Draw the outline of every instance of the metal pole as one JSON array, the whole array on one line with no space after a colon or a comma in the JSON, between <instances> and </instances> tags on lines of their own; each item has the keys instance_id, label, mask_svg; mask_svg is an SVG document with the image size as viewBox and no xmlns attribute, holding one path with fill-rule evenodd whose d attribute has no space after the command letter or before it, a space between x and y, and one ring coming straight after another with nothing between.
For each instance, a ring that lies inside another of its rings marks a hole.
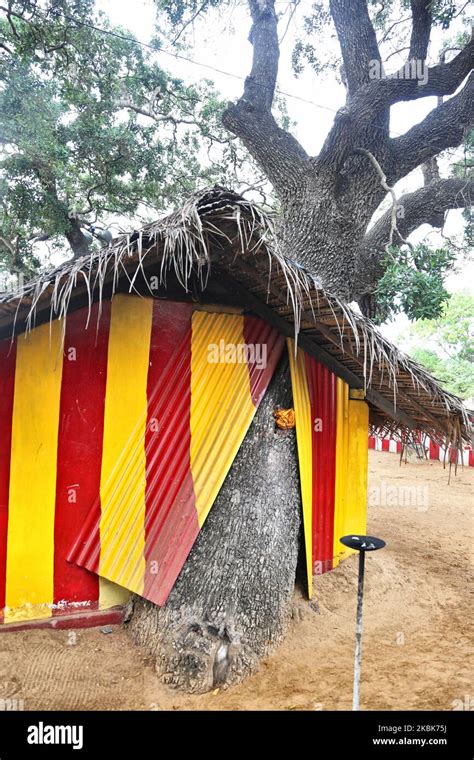
<instances>
[{"instance_id":1,"label":"metal pole","mask_svg":"<svg viewBox=\"0 0 474 760\"><path fill-rule=\"evenodd\" d=\"M355 649L354 679L353 690L353 711L359 711L359 705L360 678L361 668L362 632L362 620L363 600L365 561L365 551L359 551L359 565L358 588L357 603L356 626Z\"/></svg>"},{"instance_id":2,"label":"metal pole","mask_svg":"<svg viewBox=\"0 0 474 760\"><path fill-rule=\"evenodd\" d=\"M340 541L343 545L359 552L359 565L356 628L355 647L354 681L353 686L353 711L359 711L359 696L361 665L362 635L362 621L363 601L365 562L365 555L367 551L374 551L385 547L385 542L381 539L372 536L352 535L341 536Z\"/></svg>"}]
</instances>

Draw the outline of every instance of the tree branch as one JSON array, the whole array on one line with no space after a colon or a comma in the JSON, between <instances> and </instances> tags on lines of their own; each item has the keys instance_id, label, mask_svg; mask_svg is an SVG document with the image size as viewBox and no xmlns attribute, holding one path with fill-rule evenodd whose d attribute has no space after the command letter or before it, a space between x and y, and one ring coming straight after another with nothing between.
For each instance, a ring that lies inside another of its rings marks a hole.
<instances>
[{"instance_id":1,"label":"tree branch","mask_svg":"<svg viewBox=\"0 0 474 760\"><path fill-rule=\"evenodd\" d=\"M452 60L447 63L440 63L424 70L421 80L411 68L404 72L398 72L390 77L370 83L374 89L380 89L377 99L386 105L393 105L398 102L409 101L430 96L443 96L453 94L467 76L474 66L474 40L472 36L470 40ZM361 100L368 97L369 85L367 92L359 94Z\"/></svg>"},{"instance_id":2,"label":"tree branch","mask_svg":"<svg viewBox=\"0 0 474 760\"><path fill-rule=\"evenodd\" d=\"M424 185L426 186L438 181L441 179L437 160L434 156L426 161L421 165L422 174L423 174Z\"/></svg>"},{"instance_id":3,"label":"tree branch","mask_svg":"<svg viewBox=\"0 0 474 760\"><path fill-rule=\"evenodd\" d=\"M386 30L381 38L379 43L380 45L385 42L389 40L390 34L396 26L405 23L410 20L410 16L406 16L396 21L392 24Z\"/></svg>"},{"instance_id":4,"label":"tree branch","mask_svg":"<svg viewBox=\"0 0 474 760\"><path fill-rule=\"evenodd\" d=\"M397 205L403 210L403 215L398 215L397 226L399 232L405 239L420 226L426 223L438 228L443 226L446 212L451 209L469 207L474 195L474 181L458 178L451 178L436 181L400 198ZM383 274L386 249L392 230L392 210L388 209L368 231L356 255L357 286L354 298L363 304L368 304L369 310L374 308L373 293L377 283Z\"/></svg>"},{"instance_id":5,"label":"tree branch","mask_svg":"<svg viewBox=\"0 0 474 760\"><path fill-rule=\"evenodd\" d=\"M450 178L433 182L411 193L402 196L398 201L398 206L404 212L398 216L398 229L405 239L419 227L425 223L438 228L443 226L446 211L457 208L464 208L471 205L474 194L474 181L462 178ZM372 255L381 253L389 240L392 224L392 213L391 208L376 222L366 235L363 242L363 250L368 254Z\"/></svg>"},{"instance_id":6,"label":"tree branch","mask_svg":"<svg viewBox=\"0 0 474 760\"><path fill-rule=\"evenodd\" d=\"M364 155L369 159L380 178L381 185L384 190L389 193L392 199L392 207L390 213L390 228L387 242L385 247L386 249L393 244L393 237L396 232L400 242L412 246L409 242L403 238L397 223L398 213L400 207L400 203L396 195L394 188L387 183L387 178L382 168L376 158L370 151L363 149L356 149L354 152L358 154Z\"/></svg>"},{"instance_id":7,"label":"tree branch","mask_svg":"<svg viewBox=\"0 0 474 760\"><path fill-rule=\"evenodd\" d=\"M343 108L338 111L332 128L318 157L318 164L322 167L330 167L339 171L348 157L356 146L363 144L366 131L388 107L402 101L408 101L429 96L439 96L453 94L467 76L473 67L474 57L474 42L472 36L470 41L453 60L447 63L425 68L421 80L417 75L417 71L407 69L387 78L374 79L359 89Z\"/></svg>"},{"instance_id":8,"label":"tree branch","mask_svg":"<svg viewBox=\"0 0 474 760\"><path fill-rule=\"evenodd\" d=\"M412 27L409 52L409 59L423 61L426 59L430 38L431 28L432 24L431 3L427 0L411 0L412 22Z\"/></svg>"},{"instance_id":9,"label":"tree branch","mask_svg":"<svg viewBox=\"0 0 474 760\"><path fill-rule=\"evenodd\" d=\"M474 75L471 74L463 89L454 97L432 110L422 121L414 126L403 135L390 141L392 156L392 171L388 172L391 183L397 181L421 164L448 148L460 145L463 141L474 120Z\"/></svg>"},{"instance_id":10,"label":"tree branch","mask_svg":"<svg viewBox=\"0 0 474 760\"><path fill-rule=\"evenodd\" d=\"M253 105L254 109L269 111L272 106L278 72L279 56L279 44L277 30L278 21L275 10L275 0L248 0L253 24L250 32L249 39L253 46L253 56L251 72L245 81L243 98Z\"/></svg>"},{"instance_id":11,"label":"tree branch","mask_svg":"<svg viewBox=\"0 0 474 760\"><path fill-rule=\"evenodd\" d=\"M188 20L184 23L179 31L172 41L172 45L175 45L188 27L193 24L198 17L206 8L208 4L207 0L204 0L200 7L196 9L196 10Z\"/></svg>"},{"instance_id":12,"label":"tree branch","mask_svg":"<svg viewBox=\"0 0 474 760\"><path fill-rule=\"evenodd\" d=\"M381 65L381 59L374 29L369 16L366 0L330 0L330 10L336 29L344 63L345 76L347 83L349 95L353 93L362 85L368 83L370 79L371 63L376 61Z\"/></svg>"},{"instance_id":13,"label":"tree branch","mask_svg":"<svg viewBox=\"0 0 474 760\"><path fill-rule=\"evenodd\" d=\"M175 125L180 124L199 126L197 122L193 119L188 120L175 118L171 115L162 115L149 108L144 107L137 105L126 99L120 99L115 102L115 106L120 109L130 110L140 115L142 115L151 119L157 123L165 122L166 123L171 123Z\"/></svg>"},{"instance_id":14,"label":"tree branch","mask_svg":"<svg viewBox=\"0 0 474 760\"><path fill-rule=\"evenodd\" d=\"M274 0L248 0L253 22L250 34L250 40L253 46L253 55L251 72L245 81L243 95L236 104L229 104L223 115L223 125L234 134L239 137L268 178L280 197L285 197L289 189L300 183L302 172L307 168L308 156L297 140L289 133L279 127L271 112L278 70L279 48Z\"/></svg>"}]
</instances>

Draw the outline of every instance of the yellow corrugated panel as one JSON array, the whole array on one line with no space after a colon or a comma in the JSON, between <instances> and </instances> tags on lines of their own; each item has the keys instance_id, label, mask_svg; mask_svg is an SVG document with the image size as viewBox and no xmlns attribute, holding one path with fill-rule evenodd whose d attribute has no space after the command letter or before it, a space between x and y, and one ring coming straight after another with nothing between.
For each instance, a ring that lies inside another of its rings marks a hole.
<instances>
[{"instance_id":1,"label":"yellow corrugated panel","mask_svg":"<svg viewBox=\"0 0 474 760\"><path fill-rule=\"evenodd\" d=\"M152 299L141 299L118 295L113 299L109 340L101 481L100 561L99 574L116 579L123 585L138 593L142 593L145 566L144 551L145 488L146 483L145 433L147 414L147 383L153 303ZM101 589L100 606L109 606L121 593L106 583Z\"/></svg>"},{"instance_id":2,"label":"yellow corrugated panel","mask_svg":"<svg viewBox=\"0 0 474 760\"><path fill-rule=\"evenodd\" d=\"M58 430L62 371L61 328L59 321L36 328L26 337L18 338L12 430L6 585L6 601L5 622L50 617L54 594L54 532Z\"/></svg>"},{"instance_id":3,"label":"yellow corrugated panel","mask_svg":"<svg viewBox=\"0 0 474 760\"><path fill-rule=\"evenodd\" d=\"M367 441L368 437L369 411L367 403L360 401L349 401L349 428L350 432L349 443L349 459L351 466L350 479L348 493L348 512L350 516L350 522L347 526L346 533L352 532L362 534L366 534L367 502L367 493L368 449Z\"/></svg>"},{"instance_id":4,"label":"yellow corrugated panel","mask_svg":"<svg viewBox=\"0 0 474 760\"><path fill-rule=\"evenodd\" d=\"M191 413L190 418L191 434L190 459L195 495L195 503L199 525L202 526L239 448L256 410L251 397L249 371L246 363L235 363L224 361L210 362L212 347L219 346L221 341L226 345L244 344L244 316L195 311L192 318L191 399Z\"/></svg>"},{"instance_id":5,"label":"yellow corrugated panel","mask_svg":"<svg viewBox=\"0 0 474 760\"><path fill-rule=\"evenodd\" d=\"M338 377L337 382L337 422L336 445L336 467L335 490L334 523L334 558L333 567L337 566L343 555L341 551L344 547L338 540L345 534L345 527L347 523L347 498L348 470L351 466L349 459L349 386Z\"/></svg>"},{"instance_id":6,"label":"yellow corrugated panel","mask_svg":"<svg viewBox=\"0 0 474 760\"><path fill-rule=\"evenodd\" d=\"M298 350L295 358L295 343L291 338L287 342L289 356L294 408L295 408L297 442L302 503L308 594L310 599L312 595L312 551L312 470L313 466L312 459L312 428L311 409L305 365L305 356L303 350Z\"/></svg>"},{"instance_id":7,"label":"yellow corrugated panel","mask_svg":"<svg viewBox=\"0 0 474 760\"><path fill-rule=\"evenodd\" d=\"M368 454L368 405L362 401L347 400L345 389L340 390L343 409L344 423L341 415L341 425L344 429L341 433L342 446L339 453L339 423L338 427L338 450L336 464L336 499L334 545L335 565L355 551L341 545L338 538L346 534L366 534L367 478ZM337 490L338 481L340 490Z\"/></svg>"}]
</instances>

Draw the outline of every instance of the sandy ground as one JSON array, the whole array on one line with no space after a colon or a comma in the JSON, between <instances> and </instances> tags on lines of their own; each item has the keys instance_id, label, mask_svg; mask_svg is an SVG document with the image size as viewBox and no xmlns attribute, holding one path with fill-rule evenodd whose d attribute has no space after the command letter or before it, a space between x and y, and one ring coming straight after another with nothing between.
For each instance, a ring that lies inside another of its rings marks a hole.
<instances>
[{"instance_id":1,"label":"sandy ground","mask_svg":"<svg viewBox=\"0 0 474 760\"><path fill-rule=\"evenodd\" d=\"M473 681L473 649L468 637L471 613L468 589L473 527L471 505L474 470L461 469L448 487L447 472L438 461L399 466L397 454L369 452L369 509L368 532L386 539L387 548L368 557L366 595L364 613L363 672L360 703L364 709L453 709L453 701L469 699ZM349 709L351 704L357 562L354 556L332 572L316 580L312 606L296 591L290 634L276 652L264 662L259 672L240 686L200 696L181 695L160 684L145 653L133 645L122 627L114 627L108 635L97 629L77 631L29 631L0 635L0 697L23 700L24 709L108 709L112 710L251 709L303 710Z\"/></svg>"}]
</instances>

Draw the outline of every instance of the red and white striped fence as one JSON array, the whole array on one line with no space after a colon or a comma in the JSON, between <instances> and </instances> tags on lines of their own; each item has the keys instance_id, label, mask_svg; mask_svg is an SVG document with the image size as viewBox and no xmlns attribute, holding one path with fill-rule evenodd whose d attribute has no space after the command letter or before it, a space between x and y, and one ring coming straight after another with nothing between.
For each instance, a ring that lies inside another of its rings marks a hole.
<instances>
[{"instance_id":1,"label":"red and white striped fence","mask_svg":"<svg viewBox=\"0 0 474 760\"><path fill-rule=\"evenodd\" d=\"M427 458L448 463L457 464L462 464L466 466L474 467L474 453L473 448L467 445L463 447L462 453L458 451L452 451L450 447L443 447L426 437L422 442L421 437L418 444L425 449ZM383 451L395 453L401 453L401 449L402 445L400 441L389 437L369 436L368 443L369 449L373 449L379 451Z\"/></svg>"}]
</instances>

